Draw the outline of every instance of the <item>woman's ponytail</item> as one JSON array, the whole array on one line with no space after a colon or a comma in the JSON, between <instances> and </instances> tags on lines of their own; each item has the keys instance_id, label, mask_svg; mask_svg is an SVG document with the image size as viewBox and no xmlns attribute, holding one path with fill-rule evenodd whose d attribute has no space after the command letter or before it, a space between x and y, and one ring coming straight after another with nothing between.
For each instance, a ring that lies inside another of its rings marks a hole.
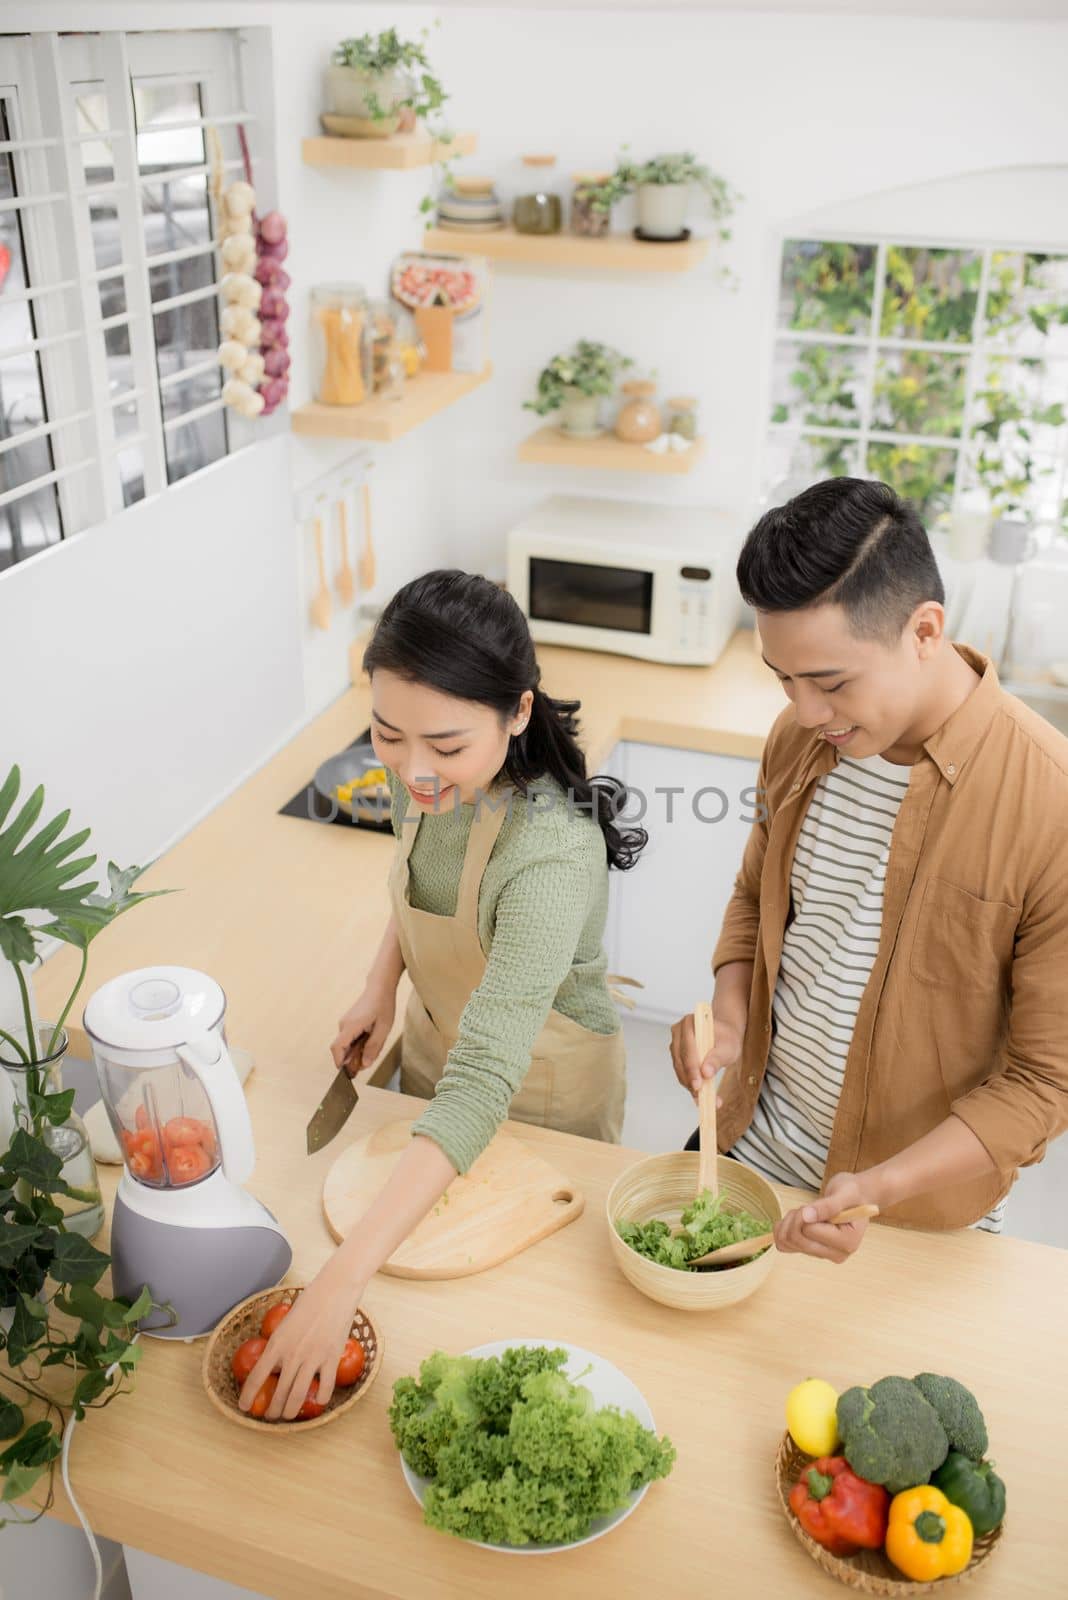
<instances>
[{"instance_id":1,"label":"woman's ponytail","mask_svg":"<svg viewBox=\"0 0 1068 1600\"><path fill-rule=\"evenodd\" d=\"M588 779L585 756L578 742L578 701L554 700L535 684L530 716L523 732L512 737L503 772L521 793L541 777L551 778L564 791L568 803L576 812L594 817L604 836L609 867L624 871L634 866L649 837L645 829L636 826L621 827L618 820L627 803L628 792L620 780L603 774Z\"/></svg>"}]
</instances>

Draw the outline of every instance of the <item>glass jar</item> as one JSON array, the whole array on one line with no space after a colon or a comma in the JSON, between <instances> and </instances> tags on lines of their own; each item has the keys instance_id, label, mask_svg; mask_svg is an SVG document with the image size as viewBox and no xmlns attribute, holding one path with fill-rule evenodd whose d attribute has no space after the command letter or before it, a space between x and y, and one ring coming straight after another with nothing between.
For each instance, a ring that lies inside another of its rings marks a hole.
<instances>
[{"instance_id":1,"label":"glass jar","mask_svg":"<svg viewBox=\"0 0 1068 1600\"><path fill-rule=\"evenodd\" d=\"M611 208L600 201L600 190L611 178L611 172L575 173L570 212L570 229L573 234L588 237L604 237L609 231L611 220Z\"/></svg>"},{"instance_id":2,"label":"glass jar","mask_svg":"<svg viewBox=\"0 0 1068 1600\"><path fill-rule=\"evenodd\" d=\"M311 292L311 353L314 396L320 404L344 406L358 405L367 398L371 385L370 354L367 341L368 302L366 293L360 285L350 283L315 286Z\"/></svg>"},{"instance_id":3,"label":"glass jar","mask_svg":"<svg viewBox=\"0 0 1068 1600\"><path fill-rule=\"evenodd\" d=\"M31 1095L54 1095L62 1092L62 1064L69 1048L67 1032L47 1023L37 1025L32 1053L27 1046L27 1029L9 1030L11 1040L0 1040L0 1063L10 1095L10 1108L14 1127L35 1134L62 1163L59 1175L67 1190L49 1195L63 1213L63 1227L87 1238L94 1238L104 1223L104 1210L96 1166L86 1127L80 1116L72 1110L56 1126L39 1115L36 1128L31 1106Z\"/></svg>"},{"instance_id":4,"label":"glass jar","mask_svg":"<svg viewBox=\"0 0 1068 1600\"><path fill-rule=\"evenodd\" d=\"M548 235L560 233L562 225L562 206L560 196L552 184L552 169L555 165L556 157L531 155L522 157L524 173L523 189L516 198L513 209L513 222L516 232L523 234Z\"/></svg>"},{"instance_id":5,"label":"glass jar","mask_svg":"<svg viewBox=\"0 0 1068 1600\"><path fill-rule=\"evenodd\" d=\"M366 321L366 346L365 365L369 371L369 389L375 394L392 392L396 379L395 360L396 318L394 308L387 300L374 300L368 303ZM403 386L403 371L400 379Z\"/></svg>"},{"instance_id":6,"label":"glass jar","mask_svg":"<svg viewBox=\"0 0 1068 1600\"><path fill-rule=\"evenodd\" d=\"M615 425L615 433L623 442L641 444L648 443L657 438L661 432L662 418L654 400L656 386L653 382L642 380L631 380L622 385L622 392L628 398L618 413Z\"/></svg>"},{"instance_id":7,"label":"glass jar","mask_svg":"<svg viewBox=\"0 0 1068 1600\"><path fill-rule=\"evenodd\" d=\"M678 397L668 400L669 419L667 431L691 441L697 439L697 400L693 397Z\"/></svg>"}]
</instances>

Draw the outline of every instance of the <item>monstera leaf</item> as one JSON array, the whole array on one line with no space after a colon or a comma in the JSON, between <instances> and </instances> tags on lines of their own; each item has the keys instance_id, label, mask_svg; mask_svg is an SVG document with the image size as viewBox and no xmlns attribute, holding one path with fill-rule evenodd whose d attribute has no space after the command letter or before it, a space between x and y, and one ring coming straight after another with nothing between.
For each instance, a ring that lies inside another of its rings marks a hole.
<instances>
[{"instance_id":1,"label":"monstera leaf","mask_svg":"<svg viewBox=\"0 0 1068 1600\"><path fill-rule=\"evenodd\" d=\"M34 962L37 941L50 937L74 945L82 954L81 970L55 1028L49 1049L54 1047L84 977L89 943L121 913L153 895L170 892L133 893L130 888L144 870L137 866L122 869L109 861L107 893L97 893L97 880L85 877L96 865L97 856L77 854L89 837L89 828L63 836L71 815L66 809L34 832L44 806L44 787L38 786L16 813L15 809L21 782L19 767L13 766L0 789L0 957L18 966ZM7 1033L1 1038L26 1059L26 1051ZM29 1035L29 1002L23 985L26 1026ZM37 1060L37 1041L31 1038L29 1048L32 1059ZM33 925L26 917L33 912Z\"/></svg>"},{"instance_id":2,"label":"monstera leaf","mask_svg":"<svg viewBox=\"0 0 1068 1600\"><path fill-rule=\"evenodd\" d=\"M42 910L58 917L78 910L97 886L95 880L76 882L95 865L96 855L76 856L90 835L87 828L62 838L70 817L70 810L62 812L30 836L44 808L44 787L38 786L10 821L22 780L18 766L14 765L0 789L0 951L9 961L27 963L34 959L35 931L26 923L25 912Z\"/></svg>"},{"instance_id":3,"label":"monstera leaf","mask_svg":"<svg viewBox=\"0 0 1068 1600\"><path fill-rule=\"evenodd\" d=\"M83 877L96 866L96 855L76 855L89 838L90 829L82 829L63 837L71 815L66 809L33 833L44 807L44 787L38 786L8 823L18 797L21 780L20 768L13 766L0 790L0 953L12 962L29 963L34 959L36 939L54 937L85 950L91 939L121 913L151 895L129 891L144 869L136 866L122 869L108 862L108 892L96 894L97 880ZM32 927L26 920L26 912L46 913L52 920Z\"/></svg>"}]
</instances>

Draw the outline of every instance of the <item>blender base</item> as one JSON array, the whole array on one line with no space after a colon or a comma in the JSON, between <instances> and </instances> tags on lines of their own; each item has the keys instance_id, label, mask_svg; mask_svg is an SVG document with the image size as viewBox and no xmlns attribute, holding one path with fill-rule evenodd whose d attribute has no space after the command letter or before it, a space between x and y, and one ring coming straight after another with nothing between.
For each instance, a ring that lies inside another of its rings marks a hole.
<instances>
[{"instance_id":1,"label":"blender base","mask_svg":"<svg viewBox=\"0 0 1068 1600\"><path fill-rule=\"evenodd\" d=\"M280 1283L292 1261L292 1248L270 1212L244 1190L234 1188L217 1174L191 1190L187 1217L183 1220L183 1196L168 1194L168 1221L147 1213L153 1208L151 1201L142 1208L125 1173L114 1204L111 1240L113 1293L133 1300L146 1282L156 1302L173 1304L179 1320L168 1327L166 1313L152 1312L139 1325L143 1335L185 1340L209 1334L227 1312L249 1296ZM205 1220L202 1197L195 1190L213 1188L210 1223Z\"/></svg>"}]
</instances>

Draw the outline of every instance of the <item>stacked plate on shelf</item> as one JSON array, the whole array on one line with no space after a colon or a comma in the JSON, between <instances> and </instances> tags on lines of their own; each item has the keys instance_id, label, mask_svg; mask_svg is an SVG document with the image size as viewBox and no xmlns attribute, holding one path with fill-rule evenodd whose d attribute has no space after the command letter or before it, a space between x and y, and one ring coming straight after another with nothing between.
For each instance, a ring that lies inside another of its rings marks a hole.
<instances>
[{"instance_id":1,"label":"stacked plate on shelf","mask_svg":"<svg viewBox=\"0 0 1068 1600\"><path fill-rule=\"evenodd\" d=\"M461 176L454 179L451 188L440 197L437 206L437 218L439 226L451 231L478 233L498 230L504 226L505 220L502 206L491 178Z\"/></svg>"}]
</instances>

